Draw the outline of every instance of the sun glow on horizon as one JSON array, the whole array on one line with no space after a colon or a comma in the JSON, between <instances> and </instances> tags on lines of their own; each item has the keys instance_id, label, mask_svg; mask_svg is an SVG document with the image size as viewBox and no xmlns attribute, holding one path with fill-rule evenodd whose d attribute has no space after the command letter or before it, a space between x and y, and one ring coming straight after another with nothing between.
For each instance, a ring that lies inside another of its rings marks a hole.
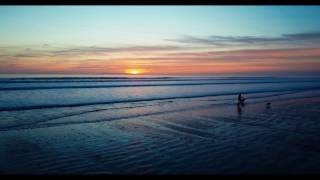
<instances>
[{"instance_id":1,"label":"sun glow on horizon","mask_svg":"<svg viewBox=\"0 0 320 180\"><path fill-rule=\"evenodd\" d=\"M145 73L145 69L126 69L125 72L126 74L137 75Z\"/></svg>"}]
</instances>

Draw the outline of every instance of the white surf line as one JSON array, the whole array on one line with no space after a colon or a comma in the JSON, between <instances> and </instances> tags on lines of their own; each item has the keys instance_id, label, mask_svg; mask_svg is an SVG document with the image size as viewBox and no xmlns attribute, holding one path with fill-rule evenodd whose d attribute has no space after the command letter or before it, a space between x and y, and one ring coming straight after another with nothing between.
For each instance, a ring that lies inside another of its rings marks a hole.
<instances>
[{"instance_id":1,"label":"white surf line","mask_svg":"<svg viewBox=\"0 0 320 180\"><path fill-rule=\"evenodd\" d=\"M150 105L146 105L128 106L123 107L105 108L97 108L93 110L83 111L75 113L67 113L64 115L58 116L43 120L39 121L22 124L7 126L4 128L18 128L20 127L34 125L41 124L52 121L57 120L63 118L69 117L76 116L89 113L97 112L101 111L105 111L121 109L128 109L132 108L143 107L154 106L154 104ZM29 111L31 110L27 110L25 111ZM1 127L0 130L1 132Z\"/></svg>"},{"instance_id":2,"label":"white surf line","mask_svg":"<svg viewBox=\"0 0 320 180\"><path fill-rule=\"evenodd\" d=\"M172 113L176 112L187 111L191 110L204 108L212 106L210 103L209 105L199 106L194 107L177 109L168 111L163 111L150 113L144 114L140 114L133 116L127 116L105 119L89 120L77 122L69 122L61 123L39 124L35 124L19 126L14 128L10 128L4 127L5 128L0 128L0 132L1 131L22 130L27 129L46 128L58 126L72 125L76 124L95 123L111 121L116 120L129 119L134 118L147 116L154 115L158 115L168 113Z\"/></svg>"}]
</instances>

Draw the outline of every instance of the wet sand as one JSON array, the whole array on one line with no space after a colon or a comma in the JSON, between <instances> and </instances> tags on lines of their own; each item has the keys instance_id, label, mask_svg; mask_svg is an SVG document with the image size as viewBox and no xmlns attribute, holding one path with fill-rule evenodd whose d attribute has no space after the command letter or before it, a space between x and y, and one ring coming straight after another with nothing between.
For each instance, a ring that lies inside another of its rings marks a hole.
<instances>
[{"instance_id":1,"label":"wet sand","mask_svg":"<svg viewBox=\"0 0 320 180\"><path fill-rule=\"evenodd\" d=\"M248 101L245 105L240 107L235 104L216 104L216 98L199 98L134 103L89 107L69 108L32 111L28 110L16 112L0 112L0 174L207 174L276 173L292 174L307 173L320 173L320 95L311 97L303 96L296 99L275 97L253 102ZM265 102L271 102L270 108L266 106Z\"/></svg>"}]
</instances>

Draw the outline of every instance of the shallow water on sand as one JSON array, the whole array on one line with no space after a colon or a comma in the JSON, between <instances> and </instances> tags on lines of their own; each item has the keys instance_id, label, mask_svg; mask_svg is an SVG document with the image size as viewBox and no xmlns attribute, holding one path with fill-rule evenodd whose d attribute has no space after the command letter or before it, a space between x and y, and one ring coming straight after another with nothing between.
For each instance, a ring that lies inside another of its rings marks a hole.
<instances>
[{"instance_id":1,"label":"shallow water on sand","mask_svg":"<svg viewBox=\"0 0 320 180\"><path fill-rule=\"evenodd\" d=\"M318 84L313 81L303 90L301 86L289 85L300 89L287 89L287 85L281 86L269 84L273 90L256 91L263 83L258 83L244 94L247 99L245 104L237 106L235 100L237 94L219 93L212 95L201 94L201 90L189 97L182 91L183 98L177 98L179 93L172 98L153 98L146 100L128 100L115 103L95 103L86 105L22 108L20 107L31 107L30 103L20 104L20 99L7 105L1 101L2 107L14 107L13 109L0 111L0 172L10 174L72 174L76 173L111 174L172 174L271 173L318 173L320 169L320 122L320 92L317 88ZM5 93L11 92L10 99L13 94L24 96L26 91L40 91L40 89L29 90L0 90L3 98ZM39 96L39 101L32 99L36 103L41 103L46 101L40 97L44 95ZM173 95L171 87L165 87L169 90L167 94ZM109 93L109 89L102 88L103 93ZM61 104L70 103L67 98ZM271 106L267 106L266 102L271 102ZM204 85L194 86L200 88ZM255 78L249 81L257 81Z\"/></svg>"}]
</instances>

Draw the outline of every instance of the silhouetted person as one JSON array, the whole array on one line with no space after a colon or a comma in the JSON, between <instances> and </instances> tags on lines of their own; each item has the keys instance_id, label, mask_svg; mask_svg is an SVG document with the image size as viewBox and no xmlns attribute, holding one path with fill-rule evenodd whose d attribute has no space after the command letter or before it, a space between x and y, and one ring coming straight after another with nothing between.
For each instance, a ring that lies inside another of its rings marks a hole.
<instances>
[{"instance_id":1,"label":"silhouetted person","mask_svg":"<svg viewBox=\"0 0 320 180\"><path fill-rule=\"evenodd\" d=\"M238 101L237 106L238 114L241 118L242 110L243 106L244 108L244 103L245 99L246 98L242 97L242 93L239 93L238 97Z\"/></svg>"},{"instance_id":2,"label":"silhouetted person","mask_svg":"<svg viewBox=\"0 0 320 180\"><path fill-rule=\"evenodd\" d=\"M239 104L243 104L245 100L245 99L246 98L242 97L242 93L239 93L238 98L238 102Z\"/></svg>"}]
</instances>

